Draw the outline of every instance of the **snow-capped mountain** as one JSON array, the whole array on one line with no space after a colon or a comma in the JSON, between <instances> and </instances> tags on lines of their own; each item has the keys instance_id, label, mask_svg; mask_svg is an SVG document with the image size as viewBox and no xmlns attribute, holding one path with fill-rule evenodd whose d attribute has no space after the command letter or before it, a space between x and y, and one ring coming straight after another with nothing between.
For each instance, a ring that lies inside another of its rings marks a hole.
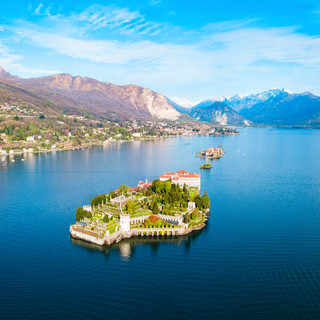
<instances>
[{"instance_id":1,"label":"snow-capped mountain","mask_svg":"<svg viewBox=\"0 0 320 320\"><path fill-rule=\"evenodd\" d=\"M241 115L257 124L278 125L297 125L320 126L320 97L308 92L297 94L290 94L287 92L282 92L277 95L272 96L266 100L255 104L249 109L242 109L240 112Z\"/></svg>"},{"instance_id":2,"label":"snow-capped mountain","mask_svg":"<svg viewBox=\"0 0 320 320\"><path fill-rule=\"evenodd\" d=\"M194 106L193 108L197 108L206 107L217 101L226 103L231 108L238 112L244 109L250 109L254 105L265 101L271 98L278 96L291 95L292 93L287 89L270 89L272 90L265 91L261 93L255 94L235 95L231 97L222 97L205 100Z\"/></svg>"},{"instance_id":3,"label":"snow-capped mountain","mask_svg":"<svg viewBox=\"0 0 320 320\"><path fill-rule=\"evenodd\" d=\"M201 120L208 116L207 108L216 103L222 103L228 106L231 110L225 110L224 113L228 113L231 117L233 111L238 112L245 119L257 124L268 125L297 125L320 126L320 97L308 92L302 93L293 93L286 89L273 89L258 94L240 95L205 100L193 107L190 115ZM203 113L200 109L204 109ZM216 118L215 114L212 118Z\"/></svg>"},{"instance_id":4,"label":"snow-capped mountain","mask_svg":"<svg viewBox=\"0 0 320 320\"><path fill-rule=\"evenodd\" d=\"M279 90L281 89L270 89L272 90L265 91L261 93L255 94L251 94L242 96L236 95L229 98L225 98L223 101L227 104L232 108L238 112L243 109L249 109L254 105L265 101L271 98L273 98L279 96L287 96L292 94L289 90L285 89Z\"/></svg>"}]
</instances>

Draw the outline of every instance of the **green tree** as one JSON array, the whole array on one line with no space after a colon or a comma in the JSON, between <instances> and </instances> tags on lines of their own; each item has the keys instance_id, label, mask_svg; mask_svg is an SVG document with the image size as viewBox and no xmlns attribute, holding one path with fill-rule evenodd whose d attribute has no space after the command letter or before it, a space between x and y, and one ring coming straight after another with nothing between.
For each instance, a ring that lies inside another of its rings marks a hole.
<instances>
[{"instance_id":1,"label":"green tree","mask_svg":"<svg viewBox=\"0 0 320 320\"><path fill-rule=\"evenodd\" d=\"M106 195L99 195L95 197L91 200L91 208L92 206L96 206L98 205L106 202Z\"/></svg>"},{"instance_id":2,"label":"green tree","mask_svg":"<svg viewBox=\"0 0 320 320\"><path fill-rule=\"evenodd\" d=\"M78 207L76 211L75 217L77 222L84 219L85 215L84 211L82 207Z\"/></svg>"},{"instance_id":3,"label":"green tree","mask_svg":"<svg viewBox=\"0 0 320 320\"><path fill-rule=\"evenodd\" d=\"M121 194L124 194L128 192L129 187L127 185L121 184L123 185L120 185L118 189Z\"/></svg>"},{"instance_id":4,"label":"green tree","mask_svg":"<svg viewBox=\"0 0 320 320\"><path fill-rule=\"evenodd\" d=\"M198 216L196 212L194 211L193 211L191 216L192 220L196 220Z\"/></svg>"},{"instance_id":5,"label":"green tree","mask_svg":"<svg viewBox=\"0 0 320 320\"><path fill-rule=\"evenodd\" d=\"M186 193L187 193L187 188L185 183L184 182L183 188L183 192Z\"/></svg>"},{"instance_id":6,"label":"green tree","mask_svg":"<svg viewBox=\"0 0 320 320\"><path fill-rule=\"evenodd\" d=\"M189 223L190 221L190 214L188 213L186 213L184 217L184 223Z\"/></svg>"},{"instance_id":7,"label":"green tree","mask_svg":"<svg viewBox=\"0 0 320 320\"><path fill-rule=\"evenodd\" d=\"M116 197L117 195L113 190L109 195L110 198L112 199Z\"/></svg>"},{"instance_id":8,"label":"green tree","mask_svg":"<svg viewBox=\"0 0 320 320\"><path fill-rule=\"evenodd\" d=\"M133 201L131 199L127 204L127 210L130 215L134 214L135 212L135 206Z\"/></svg>"},{"instance_id":9,"label":"green tree","mask_svg":"<svg viewBox=\"0 0 320 320\"><path fill-rule=\"evenodd\" d=\"M152 183L152 187L151 188L153 192L157 193L161 193L162 187L162 183L158 178L156 181L155 179Z\"/></svg>"},{"instance_id":10,"label":"green tree","mask_svg":"<svg viewBox=\"0 0 320 320\"><path fill-rule=\"evenodd\" d=\"M194 199L195 204L198 209L201 210L202 208L202 203L201 199L199 195L197 195Z\"/></svg>"},{"instance_id":11,"label":"green tree","mask_svg":"<svg viewBox=\"0 0 320 320\"><path fill-rule=\"evenodd\" d=\"M84 210L83 213L84 211L84 216L87 218L92 218L92 212Z\"/></svg>"},{"instance_id":12,"label":"green tree","mask_svg":"<svg viewBox=\"0 0 320 320\"><path fill-rule=\"evenodd\" d=\"M110 220L108 215L107 214L103 217L103 221L106 223L108 223Z\"/></svg>"},{"instance_id":13,"label":"green tree","mask_svg":"<svg viewBox=\"0 0 320 320\"><path fill-rule=\"evenodd\" d=\"M155 215L160 213L160 210L157 202L154 202L153 209L152 210L154 215L155 213Z\"/></svg>"},{"instance_id":14,"label":"green tree","mask_svg":"<svg viewBox=\"0 0 320 320\"><path fill-rule=\"evenodd\" d=\"M164 181L164 188L166 193L169 194L171 190L171 182L169 181Z\"/></svg>"},{"instance_id":15,"label":"green tree","mask_svg":"<svg viewBox=\"0 0 320 320\"><path fill-rule=\"evenodd\" d=\"M201 198L201 204L203 208L210 208L210 201L209 197L207 193L207 190L204 195Z\"/></svg>"}]
</instances>

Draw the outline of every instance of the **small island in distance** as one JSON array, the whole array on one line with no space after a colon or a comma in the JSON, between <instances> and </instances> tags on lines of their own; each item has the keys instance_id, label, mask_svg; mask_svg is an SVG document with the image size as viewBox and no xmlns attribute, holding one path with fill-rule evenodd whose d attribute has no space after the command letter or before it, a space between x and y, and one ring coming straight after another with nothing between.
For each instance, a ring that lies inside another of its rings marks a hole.
<instances>
[{"instance_id":1,"label":"small island in distance","mask_svg":"<svg viewBox=\"0 0 320 320\"><path fill-rule=\"evenodd\" d=\"M197 156L205 158L213 159L217 159L221 158L224 154L224 148L223 150L222 146L218 146L220 147L214 148L212 147L205 150L203 150L197 154Z\"/></svg>"},{"instance_id":2,"label":"small island in distance","mask_svg":"<svg viewBox=\"0 0 320 320\"><path fill-rule=\"evenodd\" d=\"M224 149L223 151L221 144L219 147L215 148L212 147L202 151L196 154L198 156L206 159L206 163L200 165L200 169L211 169L212 166L211 165L209 161L209 160L222 158L221 157L224 155Z\"/></svg>"},{"instance_id":3,"label":"small island in distance","mask_svg":"<svg viewBox=\"0 0 320 320\"><path fill-rule=\"evenodd\" d=\"M200 193L201 187L201 175L196 173L190 173L184 169L174 173L170 172L166 172L158 179L151 182L153 183L140 181L137 186L130 188L126 185L120 185L118 189L106 194L98 195L92 199L90 205L86 205L77 209L76 214L76 223L70 226L70 235L75 238L90 242L99 245L108 245L135 236L175 236L184 235L203 228L209 215L210 200L206 191L202 197Z\"/></svg>"}]
</instances>

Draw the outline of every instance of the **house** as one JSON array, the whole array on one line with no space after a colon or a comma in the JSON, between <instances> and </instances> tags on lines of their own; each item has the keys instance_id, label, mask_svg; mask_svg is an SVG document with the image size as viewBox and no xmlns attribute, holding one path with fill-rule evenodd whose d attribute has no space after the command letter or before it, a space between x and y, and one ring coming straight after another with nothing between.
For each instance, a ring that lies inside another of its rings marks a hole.
<instances>
[{"instance_id":1,"label":"house","mask_svg":"<svg viewBox=\"0 0 320 320\"><path fill-rule=\"evenodd\" d=\"M26 139L27 142L35 142L34 136L28 136Z\"/></svg>"},{"instance_id":2,"label":"house","mask_svg":"<svg viewBox=\"0 0 320 320\"><path fill-rule=\"evenodd\" d=\"M148 188L153 185L151 184L153 183L149 183L147 179L145 182L141 181L138 182L138 187L142 189Z\"/></svg>"},{"instance_id":3,"label":"house","mask_svg":"<svg viewBox=\"0 0 320 320\"><path fill-rule=\"evenodd\" d=\"M185 170L180 170L174 173L170 172L168 172L164 173L161 177L160 175L160 181L172 180L170 181L173 183L178 184L181 188L185 185L189 187L196 187L200 192L201 184L201 174L193 173L191 173Z\"/></svg>"},{"instance_id":4,"label":"house","mask_svg":"<svg viewBox=\"0 0 320 320\"><path fill-rule=\"evenodd\" d=\"M134 137L138 137L137 138L141 137L141 133L139 132L134 132L136 133L132 133L133 138Z\"/></svg>"},{"instance_id":5,"label":"house","mask_svg":"<svg viewBox=\"0 0 320 320\"><path fill-rule=\"evenodd\" d=\"M0 136L0 141L4 141L2 142L7 143L8 139L6 134L5 133L1 133Z\"/></svg>"},{"instance_id":6,"label":"house","mask_svg":"<svg viewBox=\"0 0 320 320\"><path fill-rule=\"evenodd\" d=\"M219 148L209 148L205 150L204 149L201 153L203 156L218 157L222 155L223 155L223 151L222 149L218 147Z\"/></svg>"}]
</instances>

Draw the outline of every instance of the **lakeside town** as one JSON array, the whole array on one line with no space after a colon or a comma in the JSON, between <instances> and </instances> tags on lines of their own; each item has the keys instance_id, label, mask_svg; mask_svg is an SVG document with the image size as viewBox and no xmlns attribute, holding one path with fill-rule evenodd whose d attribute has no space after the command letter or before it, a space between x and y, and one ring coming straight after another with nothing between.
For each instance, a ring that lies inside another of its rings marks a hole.
<instances>
[{"instance_id":1,"label":"lakeside town","mask_svg":"<svg viewBox=\"0 0 320 320\"><path fill-rule=\"evenodd\" d=\"M106 194L99 195L93 198L90 204L78 208L75 215L76 223L70 226L70 233L71 237L100 245L107 245L136 236L181 236L203 228L209 216L210 200L206 191L201 197L201 174L191 173L185 170L180 170L176 172L166 172L153 182L139 181L137 186L131 188L126 185L120 185L118 189Z\"/></svg>"},{"instance_id":2,"label":"lakeside town","mask_svg":"<svg viewBox=\"0 0 320 320\"><path fill-rule=\"evenodd\" d=\"M167 120L125 120L113 121L106 119L98 119L87 114L83 115L73 114L45 114L29 107L18 105L0 104L0 155L55 151L71 150L93 146L117 142L124 142L138 140L152 140L168 137L201 135L222 136L239 134L239 131L231 127L216 126L209 123L186 120L171 121Z\"/></svg>"}]
</instances>

